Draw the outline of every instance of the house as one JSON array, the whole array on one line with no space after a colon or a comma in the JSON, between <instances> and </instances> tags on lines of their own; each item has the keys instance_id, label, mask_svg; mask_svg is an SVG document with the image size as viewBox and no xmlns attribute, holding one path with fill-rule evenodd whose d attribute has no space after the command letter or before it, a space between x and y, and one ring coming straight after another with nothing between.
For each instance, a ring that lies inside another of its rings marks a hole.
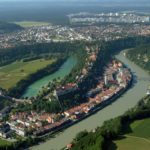
<instances>
[{"instance_id":1,"label":"house","mask_svg":"<svg viewBox=\"0 0 150 150\"><path fill-rule=\"evenodd\" d=\"M26 134L25 130L21 129L17 129L17 127L15 130L17 134L24 137Z\"/></svg>"},{"instance_id":2,"label":"house","mask_svg":"<svg viewBox=\"0 0 150 150\"><path fill-rule=\"evenodd\" d=\"M24 137L26 134L26 132L23 128L19 127L20 126L16 123L18 122L7 122L9 125L11 130L15 131L16 133L17 134Z\"/></svg>"},{"instance_id":3,"label":"house","mask_svg":"<svg viewBox=\"0 0 150 150\"><path fill-rule=\"evenodd\" d=\"M66 146L66 150L69 150L73 148L73 144L71 143Z\"/></svg>"},{"instance_id":4,"label":"house","mask_svg":"<svg viewBox=\"0 0 150 150\"><path fill-rule=\"evenodd\" d=\"M94 96L102 91L101 90L100 88L95 88L97 89L93 89L89 91L86 95L87 98Z\"/></svg>"},{"instance_id":5,"label":"house","mask_svg":"<svg viewBox=\"0 0 150 150\"><path fill-rule=\"evenodd\" d=\"M68 83L67 85L61 87L56 90L56 93L58 97L64 95L65 95L72 92L76 91L78 88L78 86L77 85L72 83Z\"/></svg>"}]
</instances>

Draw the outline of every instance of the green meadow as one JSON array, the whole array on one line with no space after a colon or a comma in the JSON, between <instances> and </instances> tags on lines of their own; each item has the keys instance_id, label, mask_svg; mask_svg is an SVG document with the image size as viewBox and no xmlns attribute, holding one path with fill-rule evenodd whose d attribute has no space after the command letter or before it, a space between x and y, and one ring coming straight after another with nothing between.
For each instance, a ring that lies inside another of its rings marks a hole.
<instances>
[{"instance_id":1,"label":"green meadow","mask_svg":"<svg viewBox=\"0 0 150 150\"><path fill-rule=\"evenodd\" d=\"M12 143L8 141L4 140L0 138L0 150L2 146L3 147L10 146Z\"/></svg>"},{"instance_id":2,"label":"green meadow","mask_svg":"<svg viewBox=\"0 0 150 150\"><path fill-rule=\"evenodd\" d=\"M23 79L25 79L28 75L32 74L37 71L47 66L48 65L52 64L55 60L55 59L48 60L42 59L38 59L36 60L26 62L18 61L17 61L8 65L1 67L0 68L0 87L5 88L3 89L8 89L16 85L16 83Z\"/></svg>"},{"instance_id":3,"label":"green meadow","mask_svg":"<svg viewBox=\"0 0 150 150\"><path fill-rule=\"evenodd\" d=\"M123 136L119 137L121 138L112 142L114 143L111 143L109 150L150 150L150 119L142 119L144 120L139 120L132 123L130 126L132 132Z\"/></svg>"},{"instance_id":4,"label":"green meadow","mask_svg":"<svg viewBox=\"0 0 150 150\"><path fill-rule=\"evenodd\" d=\"M20 25L20 26L25 28L30 27L37 26L41 26L51 24L47 22L45 22L31 21L21 21L19 22L14 22L15 24Z\"/></svg>"}]
</instances>

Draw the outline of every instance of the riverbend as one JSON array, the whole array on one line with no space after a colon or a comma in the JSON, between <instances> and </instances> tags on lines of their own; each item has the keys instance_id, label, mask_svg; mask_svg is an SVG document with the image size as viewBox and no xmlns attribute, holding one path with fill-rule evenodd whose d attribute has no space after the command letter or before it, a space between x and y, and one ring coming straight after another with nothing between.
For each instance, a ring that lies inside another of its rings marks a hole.
<instances>
[{"instance_id":1,"label":"riverbend","mask_svg":"<svg viewBox=\"0 0 150 150\"><path fill-rule=\"evenodd\" d=\"M129 67L131 69L134 76L133 87L130 89L122 96L116 101L110 105L93 115L69 128L60 133L55 135L56 136L47 141L37 146L32 147L31 149L34 150L42 150L40 149L49 150L58 150L65 146L66 144L70 143L77 133L85 129L89 131L101 125L104 121L114 117L118 116L122 114L130 108L136 105L136 104L141 98L145 96L147 86L150 84L149 82L142 80L137 80L137 78L149 78L149 77L148 73L143 70L139 67L130 61L123 55L123 50L121 53L116 56L116 57Z\"/></svg>"},{"instance_id":2,"label":"riverbend","mask_svg":"<svg viewBox=\"0 0 150 150\"><path fill-rule=\"evenodd\" d=\"M54 79L59 78L57 77L63 78L70 73L73 68L77 63L77 61L76 57L72 56L68 58L64 64L62 64L62 65L59 70L58 70L55 72L47 76L46 76L30 85L26 90L22 96L23 97L28 97L37 96L38 92L40 91L43 86L48 85L46 84Z\"/></svg>"}]
</instances>

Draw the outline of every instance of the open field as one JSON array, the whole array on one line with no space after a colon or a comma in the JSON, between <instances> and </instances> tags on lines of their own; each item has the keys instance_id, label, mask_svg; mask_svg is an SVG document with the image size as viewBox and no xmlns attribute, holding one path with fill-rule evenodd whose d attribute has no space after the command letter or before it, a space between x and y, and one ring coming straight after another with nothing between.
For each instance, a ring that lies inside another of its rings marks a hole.
<instances>
[{"instance_id":1,"label":"open field","mask_svg":"<svg viewBox=\"0 0 150 150\"><path fill-rule=\"evenodd\" d=\"M136 121L131 124L130 127L132 131L133 132L126 135L122 138L118 140L113 141L113 142L112 146L111 144L109 150L150 150L150 119L145 119L137 121Z\"/></svg>"},{"instance_id":2,"label":"open field","mask_svg":"<svg viewBox=\"0 0 150 150\"><path fill-rule=\"evenodd\" d=\"M131 135L144 138L148 139L150 142L150 119L142 119L144 120L135 121L135 122L131 124L132 133L128 135Z\"/></svg>"},{"instance_id":3,"label":"open field","mask_svg":"<svg viewBox=\"0 0 150 150\"><path fill-rule=\"evenodd\" d=\"M21 21L19 22L14 22L15 24L20 25L20 26L25 28L30 27L37 26L41 26L51 24L47 22L45 22L31 21Z\"/></svg>"},{"instance_id":4,"label":"open field","mask_svg":"<svg viewBox=\"0 0 150 150\"><path fill-rule=\"evenodd\" d=\"M115 145L115 147L113 146L108 150L149 150L150 148L150 143L149 143L143 139L138 138L134 137L130 137L126 136L128 137L124 136L126 137L124 138L123 139L114 141Z\"/></svg>"},{"instance_id":5,"label":"open field","mask_svg":"<svg viewBox=\"0 0 150 150\"><path fill-rule=\"evenodd\" d=\"M29 75L41 69L54 62L56 60L52 59L54 60L37 59L39 60L35 60L27 62L20 62L22 61L15 62L6 66L2 67L0 67L0 87L5 88L3 89L8 89L16 85L17 82L21 80L26 78Z\"/></svg>"},{"instance_id":6,"label":"open field","mask_svg":"<svg viewBox=\"0 0 150 150\"><path fill-rule=\"evenodd\" d=\"M11 145L12 143L8 141L1 139L0 140L0 147L7 146Z\"/></svg>"}]
</instances>

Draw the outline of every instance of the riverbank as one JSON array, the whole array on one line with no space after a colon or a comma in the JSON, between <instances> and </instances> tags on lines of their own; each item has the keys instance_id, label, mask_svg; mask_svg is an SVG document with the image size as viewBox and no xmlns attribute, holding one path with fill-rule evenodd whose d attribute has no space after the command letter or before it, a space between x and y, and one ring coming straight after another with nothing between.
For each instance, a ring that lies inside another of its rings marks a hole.
<instances>
[{"instance_id":1,"label":"riverbank","mask_svg":"<svg viewBox=\"0 0 150 150\"><path fill-rule=\"evenodd\" d=\"M109 105L115 101L127 91L132 85L133 77L132 77L127 86L128 87L126 87L122 89L117 93L108 99L104 101L91 110L91 111L80 118L73 121L69 121L68 119L68 123L67 123L63 125L62 125L55 130L49 133L49 132L41 136L36 136L39 138L44 138L49 137L56 134L56 133L60 132L65 129L69 128L69 127L78 123L81 121L82 121L87 118L101 110Z\"/></svg>"},{"instance_id":2,"label":"riverbank","mask_svg":"<svg viewBox=\"0 0 150 150\"><path fill-rule=\"evenodd\" d=\"M77 133L84 130L85 129L89 131L101 125L104 121L114 117L122 114L127 110L132 107L137 103L140 98L144 97L146 88L148 83L143 81L141 81L137 82L135 77L133 81L133 86L122 96L116 101L110 105L99 111L93 115L89 117L83 121L81 121L67 129L63 132L55 135L55 137L37 146L32 147L31 149L36 150L44 149L45 150L49 150L49 146L52 149L58 150L65 146L66 144L70 143ZM141 73L144 77L148 77L148 74L140 68L124 57L123 52L116 56L116 57L128 66L132 71L134 77L137 76L137 77L141 75ZM136 94L133 93L136 92Z\"/></svg>"},{"instance_id":3,"label":"riverbank","mask_svg":"<svg viewBox=\"0 0 150 150\"><path fill-rule=\"evenodd\" d=\"M131 49L129 49L125 55L126 55L126 57L139 66L150 73L150 60L149 62L150 58L150 53L149 48L150 50L150 44L144 44L146 45L139 46L135 48Z\"/></svg>"},{"instance_id":4,"label":"riverbank","mask_svg":"<svg viewBox=\"0 0 150 150\"><path fill-rule=\"evenodd\" d=\"M66 57L62 58L59 59L55 62L39 70L38 70L35 72L29 75L24 79L19 81L15 86L15 87L10 88L8 91L8 95L12 97L17 97L15 98L21 97L21 96L27 87L32 83L45 76L52 73L57 71L66 60Z\"/></svg>"},{"instance_id":5,"label":"riverbank","mask_svg":"<svg viewBox=\"0 0 150 150\"><path fill-rule=\"evenodd\" d=\"M76 64L77 63L77 59L73 56L71 56L61 64L57 70L55 70L55 72L50 73L46 76L45 76L42 78L34 82L32 83L34 84L30 84L24 92L22 96L23 97L30 97L37 96L38 92L42 89L42 87L47 85L48 83L49 82L55 79L60 78L60 79L65 77L65 76L69 74Z\"/></svg>"},{"instance_id":6,"label":"riverbank","mask_svg":"<svg viewBox=\"0 0 150 150\"><path fill-rule=\"evenodd\" d=\"M132 86L133 77L131 72L130 72L132 77L131 78L126 87L121 89L122 90L120 90L115 94L111 96L111 97L97 105L89 111L90 112L84 115L80 118L73 121L70 120L67 124L63 125L62 125L55 130L49 133L48 131L48 133L41 136L37 136L38 138L42 138L48 136L49 138L49 136L61 131L77 123L78 123L83 120L90 116L95 114L96 113L100 110L101 110L112 103L123 94Z\"/></svg>"},{"instance_id":7,"label":"riverbank","mask_svg":"<svg viewBox=\"0 0 150 150\"><path fill-rule=\"evenodd\" d=\"M21 61L16 61L12 63L5 66L0 67L0 87L7 90L14 87L19 81L26 79L29 75L33 74L39 70L40 70L52 64L56 61L57 61L57 58L53 57L54 58L50 59L40 58L40 57L35 59L27 61L19 60Z\"/></svg>"}]
</instances>

